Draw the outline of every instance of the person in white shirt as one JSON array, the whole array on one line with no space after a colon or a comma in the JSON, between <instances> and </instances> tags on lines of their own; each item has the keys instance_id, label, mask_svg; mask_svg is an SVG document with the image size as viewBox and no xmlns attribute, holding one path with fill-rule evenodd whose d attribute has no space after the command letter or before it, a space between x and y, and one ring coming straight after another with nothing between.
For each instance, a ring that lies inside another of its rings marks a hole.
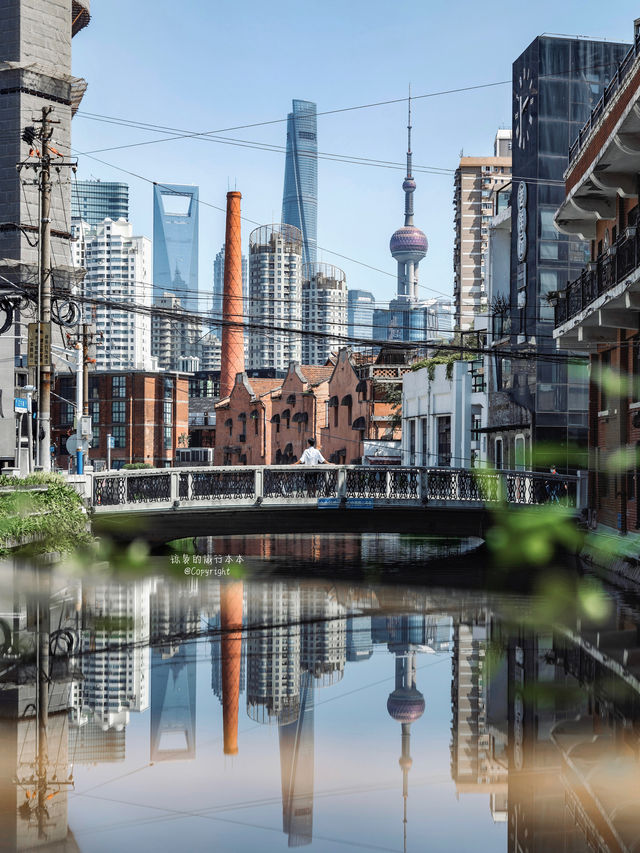
<instances>
[{"instance_id":1,"label":"person in white shirt","mask_svg":"<svg viewBox=\"0 0 640 853\"><path fill-rule=\"evenodd\" d=\"M295 464L311 465L328 464L318 448L315 447L315 439L309 437L308 442L309 446L305 449L300 458Z\"/></svg>"}]
</instances>

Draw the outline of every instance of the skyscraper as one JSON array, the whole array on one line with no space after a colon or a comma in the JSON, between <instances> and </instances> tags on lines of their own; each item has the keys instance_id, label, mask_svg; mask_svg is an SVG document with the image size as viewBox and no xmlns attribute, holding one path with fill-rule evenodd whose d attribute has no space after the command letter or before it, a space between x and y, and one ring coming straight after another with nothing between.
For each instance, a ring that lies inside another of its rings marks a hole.
<instances>
[{"instance_id":1,"label":"skyscraper","mask_svg":"<svg viewBox=\"0 0 640 853\"><path fill-rule=\"evenodd\" d=\"M286 371L290 361L301 361L301 335L294 330L300 329L302 320L302 234L298 228L288 224L264 225L250 234L249 267L249 300L246 312L250 326L248 330L249 348L248 368L252 370L267 369Z\"/></svg>"},{"instance_id":2,"label":"skyscraper","mask_svg":"<svg viewBox=\"0 0 640 853\"><path fill-rule=\"evenodd\" d=\"M375 308L375 298L373 294L363 290L356 289L348 291L348 334L350 338L359 338L368 339L372 338L373 332L373 312ZM357 349L363 346L355 343L352 348Z\"/></svg>"},{"instance_id":3,"label":"skyscraper","mask_svg":"<svg viewBox=\"0 0 640 853\"><path fill-rule=\"evenodd\" d=\"M154 189L154 233L153 242L154 300L162 296L165 290L177 295L186 309L193 311L198 309L198 264L199 188L194 186L182 185L155 184Z\"/></svg>"},{"instance_id":4,"label":"skyscraper","mask_svg":"<svg viewBox=\"0 0 640 853\"><path fill-rule=\"evenodd\" d=\"M338 349L342 344L342 338L347 332L347 287L345 273L336 267L321 262L303 267L302 297L303 301L303 329L316 332L318 336L305 335L302 341L302 359L305 364L324 364L333 351Z\"/></svg>"},{"instance_id":5,"label":"skyscraper","mask_svg":"<svg viewBox=\"0 0 640 853\"><path fill-rule=\"evenodd\" d=\"M303 242L303 262L307 264L315 262L317 253L317 104L308 101L292 100L293 112L288 113L286 155L282 214L282 222L296 227L301 231Z\"/></svg>"},{"instance_id":6,"label":"skyscraper","mask_svg":"<svg viewBox=\"0 0 640 853\"><path fill-rule=\"evenodd\" d=\"M79 180L72 183L71 188L71 209L72 221L82 221L87 223L91 226L98 226L104 219L109 218L115 221L119 219L129 220L129 188L127 184L122 182L103 182L99 180Z\"/></svg>"},{"instance_id":7,"label":"skyscraper","mask_svg":"<svg viewBox=\"0 0 640 853\"><path fill-rule=\"evenodd\" d=\"M75 267L86 267L87 272L84 282L85 293L88 297L111 300L147 308L152 305L151 242L147 237L133 235L132 224L121 220L117 222L107 219L95 228L85 228L76 222L71 228L77 238L72 247ZM98 370L123 369L149 370L154 366L151 359L151 317L146 313L100 303L95 307L96 329L101 336L101 343L96 354Z\"/></svg>"},{"instance_id":8,"label":"skyscraper","mask_svg":"<svg viewBox=\"0 0 640 853\"><path fill-rule=\"evenodd\" d=\"M488 300L486 283L489 234L489 224L493 214L494 205L493 196L497 189L506 185L511 179L511 130L500 129L495 138L493 156L462 156L455 174L454 195L454 223L455 231L454 254L454 293L456 309L456 327L466 330L473 327L476 315L487 310Z\"/></svg>"},{"instance_id":9,"label":"skyscraper","mask_svg":"<svg viewBox=\"0 0 640 853\"><path fill-rule=\"evenodd\" d=\"M216 255L214 262L214 277L213 284L212 313L214 319L222 318L223 300L224 274L225 248L224 243L220 250ZM242 272L243 298L246 306L248 299L248 258L244 253L242 256ZM221 326L214 326L213 331L215 335L219 338L221 337Z\"/></svg>"},{"instance_id":10,"label":"skyscraper","mask_svg":"<svg viewBox=\"0 0 640 853\"><path fill-rule=\"evenodd\" d=\"M626 44L540 35L523 52L513 63L512 105L513 125L513 173L515 177L512 198L511 260L510 281L511 345L519 349L519 357L509 360L512 369L502 373L501 383L521 411L514 410L511 423L494 433L494 441L503 438L505 451L515 439L513 424L528 423L520 432L520 448L513 447L513 454L504 458L504 465L531 466L532 446L544 441L561 449L571 443L574 450L587 447L588 370L559 358L553 364L540 353L557 350L553 335L553 307L546 297L579 276L590 257L590 245L576 236L562 235L555 227L554 214L566 195L562 177L567 167L569 147L590 115L630 46ZM558 455L553 460L559 468L570 463ZM570 464L577 462L574 454Z\"/></svg>"}]
</instances>

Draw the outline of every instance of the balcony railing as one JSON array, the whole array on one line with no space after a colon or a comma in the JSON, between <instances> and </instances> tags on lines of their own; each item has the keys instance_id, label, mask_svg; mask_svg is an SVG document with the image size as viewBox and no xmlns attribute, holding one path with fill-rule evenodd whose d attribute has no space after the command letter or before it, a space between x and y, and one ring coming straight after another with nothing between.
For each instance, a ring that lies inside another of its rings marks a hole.
<instances>
[{"instance_id":1,"label":"balcony railing","mask_svg":"<svg viewBox=\"0 0 640 853\"><path fill-rule=\"evenodd\" d=\"M597 261L590 263L577 279L569 283L563 294L561 290L555 303L555 326L558 327L579 314L603 294L610 290L622 281L640 265L640 232L636 225L628 227L625 231L613 244L607 252L599 256Z\"/></svg>"},{"instance_id":2,"label":"balcony railing","mask_svg":"<svg viewBox=\"0 0 640 853\"><path fill-rule=\"evenodd\" d=\"M569 166L575 160L594 127L598 122L611 100L622 84L628 72L640 50L640 32L634 38L634 43L620 63L612 79L605 88L601 97L593 109L588 120L583 126L569 149Z\"/></svg>"}]
</instances>

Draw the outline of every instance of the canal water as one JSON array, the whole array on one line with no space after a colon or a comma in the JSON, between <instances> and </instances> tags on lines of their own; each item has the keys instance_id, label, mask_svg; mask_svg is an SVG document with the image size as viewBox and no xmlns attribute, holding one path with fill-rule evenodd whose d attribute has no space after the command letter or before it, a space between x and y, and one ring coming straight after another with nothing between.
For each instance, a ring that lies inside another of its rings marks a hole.
<instances>
[{"instance_id":1,"label":"canal water","mask_svg":"<svg viewBox=\"0 0 640 853\"><path fill-rule=\"evenodd\" d=\"M0 849L90 853L188 851L276 851L305 846L317 851L486 851L492 853L623 851L640 850L640 599L558 565L536 572L525 589L514 580L523 567L491 568L487 555L469 550L474 545L414 537L353 535L211 539L176 544L167 554L148 558L134 549L91 564L72 561L49 568L9 562L0 568Z\"/></svg>"}]
</instances>

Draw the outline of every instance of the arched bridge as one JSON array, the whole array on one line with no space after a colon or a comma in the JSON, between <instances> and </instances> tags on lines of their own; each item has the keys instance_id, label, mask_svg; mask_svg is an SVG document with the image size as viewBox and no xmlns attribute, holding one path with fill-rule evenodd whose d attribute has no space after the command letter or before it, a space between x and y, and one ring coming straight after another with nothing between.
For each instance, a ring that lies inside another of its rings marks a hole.
<instances>
[{"instance_id":1,"label":"arched bridge","mask_svg":"<svg viewBox=\"0 0 640 853\"><path fill-rule=\"evenodd\" d=\"M475 469L319 465L315 466L229 467L123 471L87 474L87 497L92 508L92 524L97 532L108 530L114 538L129 539L139 536L156 543L183 537L271 533L394 532L459 537L484 536L493 510L505 504L516 507L555 502L581 509L583 482L580 477L520 471L491 472Z\"/></svg>"}]
</instances>

